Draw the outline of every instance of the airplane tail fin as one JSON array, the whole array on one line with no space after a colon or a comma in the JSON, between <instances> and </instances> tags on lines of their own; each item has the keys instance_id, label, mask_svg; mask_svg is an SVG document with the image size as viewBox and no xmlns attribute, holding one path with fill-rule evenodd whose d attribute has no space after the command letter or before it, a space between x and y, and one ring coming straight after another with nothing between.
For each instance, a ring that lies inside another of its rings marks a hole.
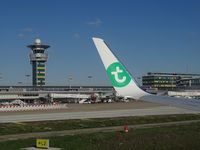
<instances>
[{"instance_id":1,"label":"airplane tail fin","mask_svg":"<svg viewBox=\"0 0 200 150\"><path fill-rule=\"evenodd\" d=\"M147 93L138 87L138 86L130 74L114 55L106 44L103 39L97 38L92 38L99 54L102 61L106 70L108 76L112 83L112 85L120 96L129 97L136 99L140 99L140 97L145 96L150 94L148 93Z\"/></svg>"}]
</instances>

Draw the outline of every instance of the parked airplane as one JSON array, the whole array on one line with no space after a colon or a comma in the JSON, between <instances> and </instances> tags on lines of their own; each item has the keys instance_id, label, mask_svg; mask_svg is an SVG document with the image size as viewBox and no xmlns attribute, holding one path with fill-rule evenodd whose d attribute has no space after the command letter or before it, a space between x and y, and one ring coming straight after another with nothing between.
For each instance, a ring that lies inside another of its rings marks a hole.
<instances>
[{"instance_id":1,"label":"parked airplane","mask_svg":"<svg viewBox=\"0 0 200 150\"><path fill-rule=\"evenodd\" d=\"M150 102L154 102L173 106L182 108L196 111L200 111L200 100L194 99L177 98L173 97L163 96L154 95L146 92L139 88L139 87L128 71L125 68L119 61L111 51L106 44L103 39L97 38L93 38L93 40L98 52L103 63L110 80L114 88L118 94L126 98L131 98L139 100L142 100Z\"/></svg>"}]
</instances>

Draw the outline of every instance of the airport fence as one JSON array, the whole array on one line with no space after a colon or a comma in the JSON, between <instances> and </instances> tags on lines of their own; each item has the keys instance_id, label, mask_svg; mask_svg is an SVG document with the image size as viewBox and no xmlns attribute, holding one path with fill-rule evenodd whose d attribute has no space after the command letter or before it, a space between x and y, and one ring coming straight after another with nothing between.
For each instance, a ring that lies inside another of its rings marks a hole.
<instances>
[{"instance_id":1,"label":"airport fence","mask_svg":"<svg viewBox=\"0 0 200 150\"><path fill-rule=\"evenodd\" d=\"M0 112L5 112L20 111L31 111L40 110L44 110L59 109L63 109L67 108L67 105L65 104L43 104L39 105L25 105L21 106L11 105L0 106Z\"/></svg>"}]
</instances>

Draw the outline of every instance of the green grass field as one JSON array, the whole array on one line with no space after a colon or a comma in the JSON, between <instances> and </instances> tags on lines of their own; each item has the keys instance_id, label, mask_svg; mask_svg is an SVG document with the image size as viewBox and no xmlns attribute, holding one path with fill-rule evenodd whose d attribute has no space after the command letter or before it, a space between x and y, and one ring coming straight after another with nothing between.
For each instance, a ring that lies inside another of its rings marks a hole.
<instances>
[{"instance_id":1,"label":"green grass field","mask_svg":"<svg viewBox=\"0 0 200 150\"><path fill-rule=\"evenodd\" d=\"M200 123L191 123L191 124L165 127L158 127L142 129L133 129L129 130L129 133L119 132L97 133L68 136L50 137L50 147L59 147L67 150L136 150L134 149L141 150L192 150L200 149ZM24 147L30 147L35 145L35 139L28 139L26 140L20 140L14 141L0 142L0 149L5 150L15 150Z\"/></svg>"},{"instance_id":2,"label":"green grass field","mask_svg":"<svg viewBox=\"0 0 200 150\"><path fill-rule=\"evenodd\" d=\"M35 122L19 123L10 123L0 124L0 135L13 134L36 132L54 131L58 131L76 129L90 128L101 127L118 126L122 126L126 124L130 125L143 124L153 123L168 122L176 121L191 120L195 120L200 119L200 115L198 114L190 114L186 115L171 115L151 116L130 117L114 118L93 119L74 120L70 120L52 121Z\"/></svg>"},{"instance_id":3,"label":"green grass field","mask_svg":"<svg viewBox=\"0 0 200 150\"><path fill-rule=\"evenodd\" d=\"M142 129L130 129L128 134L121 132L94 133L90 133L70 136L49 137L51 147L59 147L64 149L77 150L105 150L118 150L130 150L134 149L149 150L157 150L175 149L173 150L182 149L180 150L200 149L200 122L183 125L173 125L165 127L153 127ZM23 133L43 132L48 131L58 131L75 129L94 128L98 127L117 126L122 126L125 124L131 125L155 123L168 122L190 120L200 120L200 114L189 114L187 115L170 115L152 116L130 117L114 118L94 119L72 120L50 121L36 122L18 123L14 123L0 124L0 135L16 134ZM24 147L28 147L35 146L35 139L24 139L26 140L8 141L4 142L0 142L0 149L5 150L15 150Z\"/></svg>"}]
</instances>

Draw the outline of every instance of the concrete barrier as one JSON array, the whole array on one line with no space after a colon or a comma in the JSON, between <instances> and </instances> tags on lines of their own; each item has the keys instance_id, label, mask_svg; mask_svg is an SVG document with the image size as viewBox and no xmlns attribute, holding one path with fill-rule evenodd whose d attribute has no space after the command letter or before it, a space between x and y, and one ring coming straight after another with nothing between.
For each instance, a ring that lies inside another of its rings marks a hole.
<instances>
[{"instance_id":1,"label":"concrete barrier","mask_svg":"<svg viewBox=\"0 0 200 150\"><path fill-rule=\"evenodd\" d=\"M51 104L45 105L47 104L43 104L39 105L32 105L20 106L8 105L4 106L0 106L0 112L5 112L20 111L31 111L44 110L59 109L64 109L68 108L66 104Z\"/></svg>"}]
</instances>

